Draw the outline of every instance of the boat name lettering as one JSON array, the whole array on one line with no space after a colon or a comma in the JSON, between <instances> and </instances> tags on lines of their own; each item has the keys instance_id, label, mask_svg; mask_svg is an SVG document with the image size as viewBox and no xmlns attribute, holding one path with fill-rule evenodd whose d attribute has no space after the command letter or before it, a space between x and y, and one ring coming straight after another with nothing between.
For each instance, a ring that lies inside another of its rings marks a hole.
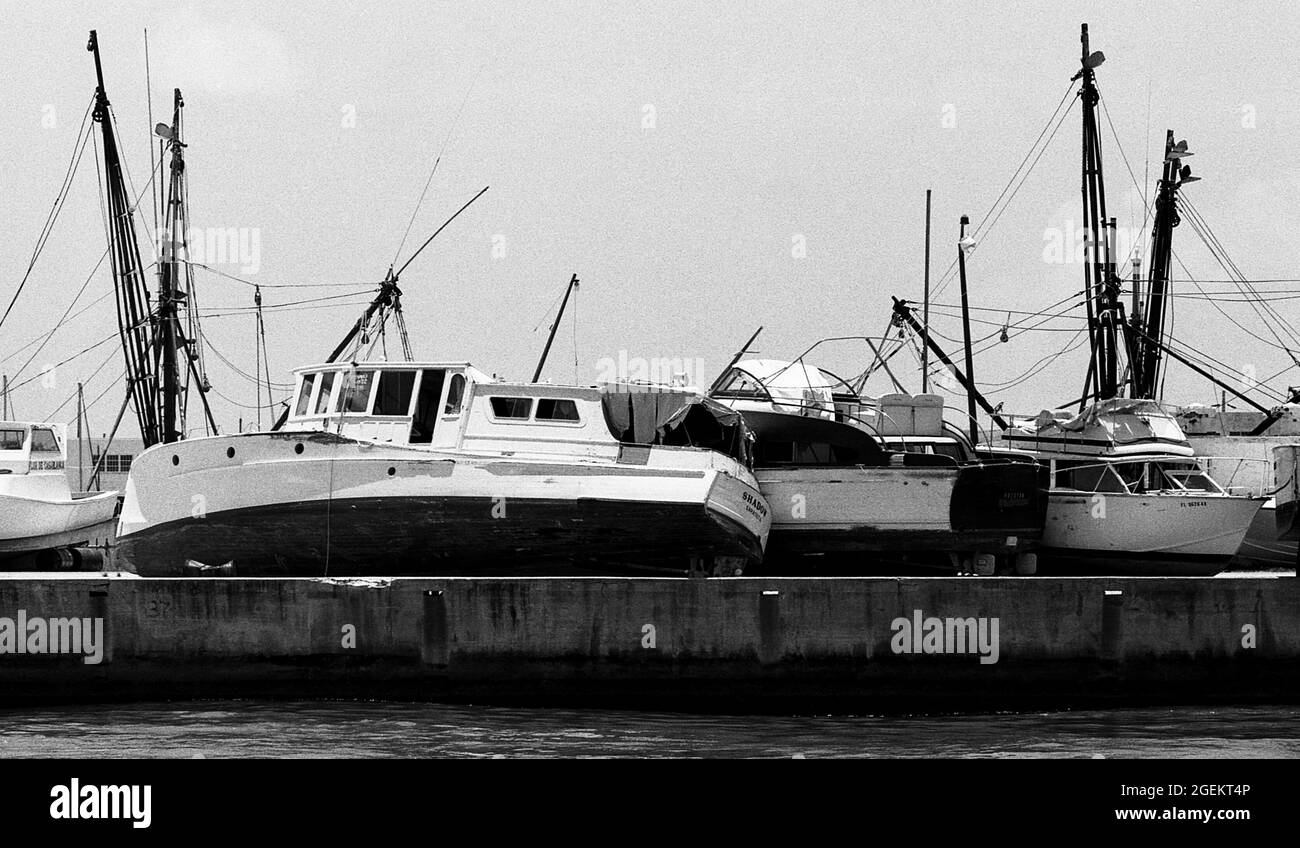
<instances>
[{"instance_id":1,"label":"boat name lettering","mask_svg":"<svg viewBox=\"0 0 1300 848\"><path fill-rule=\"evenodd\" d=\"M751 507L758 511L761 516L766 516L768 512L767 506L762 499L745 490L742 494L743 500Z\"/></svg>"},{"instance_id":2,"label":"boat name lettering","mask_svg":"<svg viewBox=\"0 0 1300 848\"><path fill-rule=\"evenodd\" d=\"M999 617L938 618L924 616L922 610L916 608L910 618L898 617L891 622L892 637L890 643L893 654L978 654L980 664L996 664L999 658Z\"/></svg>"},{"instance_id":3,"label":"boat name lettering","mask_svg":"<svg viewBox=\"0 0 1300 848\"><path fill-rule=\"evenodd\" d=\"M47 618L36 616L29 617L25 609L20 609L15 617L0 617L0 654L83 654L83 664L96 665L102 663L104 647L104 618Z\"/></svg>"}]
</instances>

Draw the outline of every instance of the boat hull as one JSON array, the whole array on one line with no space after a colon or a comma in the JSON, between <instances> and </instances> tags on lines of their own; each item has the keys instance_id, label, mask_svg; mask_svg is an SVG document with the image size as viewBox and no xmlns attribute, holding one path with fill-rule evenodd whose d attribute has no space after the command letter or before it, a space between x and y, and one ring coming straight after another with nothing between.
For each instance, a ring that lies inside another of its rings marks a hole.
<instances>
[{"instance_id":1,"label":"boat hull","mask_svg":"<svg viewBox=\"0 0 1300 848\"><path fill-rule=\"evenodd\" d=\"M1260 498L1171 494L1151 495L1093 494L1056 490L1050 496L1040 570L1062 573L1204 576L1222 572L1236 555L1263 502Z\"/></svg>"},{"instance_id":2,"label":"boat hull","mask_svg":"<svg viewBox=\"0 0 1300 848\"><path fill-rule=\"evenodd\" d=\"M0 493L0 559L54 548L86 544L111 538L118 501L118 493L110 492L86 497L63 500L33 498Z\"/></svg>"},{"instance_id":3,"label":"boat hull","mask_svg":"<svg viewBox=\"0 0 1300 848\"><path fill-rule=\"evenodd\" d=\"M661 468L645 464L586 464L441 454L316 434L261 434L183 442L144 452L133 465L119 530L118 561L146 576L183 576L193 573L190 561L216 567L231 561L238 576L256 576L614 574L688 570L692 560L754 562L761 558L768 528L767 508L756 488L739 478L680 453L669 459L694 459L698 467Z\"/></svg>"},{"instance_id":4,"label":"boat hull","mask_svg":"<svg viewBox=\"0 0 1300 848\"><path fill-rule=\"evenodd\" d=\"M761 469L757 472L760 488L773 509L773 521L764 573L772 571L782 559L825 555L886 554L890 557L864 558L861 563L920 554L1014 553L1034 547L1042 537L1047 503L1043 472L1034 464L1012 463L981 466L871 467ZM941 555L939 561L949 566L949 558Z\"/></svg>"}]
</instances>

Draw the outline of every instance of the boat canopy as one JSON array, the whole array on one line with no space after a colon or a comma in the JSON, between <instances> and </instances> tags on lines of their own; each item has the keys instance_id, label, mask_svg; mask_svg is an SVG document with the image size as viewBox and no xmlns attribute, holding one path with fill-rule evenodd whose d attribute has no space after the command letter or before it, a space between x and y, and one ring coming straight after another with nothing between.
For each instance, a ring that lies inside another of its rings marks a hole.
<instances>
[{"instance_id":1,"label":"boat canopy","mask_svg":"<svg viewBox=\"0 0 1300 848\"><path fill-rule=\"evenodd\" d=\"M671 387L634 384L608 384L601 387L603 409L610 432L623 444L680 446L712 449L729 456L752 468L752 436L741 414L700 394Z\"/></svg>"},{"instance_id":2,"label":"boat canopy","mask_svg":"<svg viewBox=\"0 0 1300 848\"><path fill-rule=\"evenodd\" d=\"M1056 448L1069 450L1076 447L1089 449L1094 453L1131 453L1135 450L1164 452L1175 455L1191 456L1193 451L1185 435L1173 417L1154 400L1142 399L1112 398L1093 404L1079 414L1044 410L1032 422L1024 421L1006 431L1004 438L1009 441L1034 442L1046 449Z\"/></svg>"},{"instance_id":3,"label":"boat canopy","mask_svg":"<svg viewBox=\"0 0 1300 848\"><path fill-rule=\"evenodd\" d=\"M720 397L771 402L775 411L834 420L835 416L834 389L839 379L801 361L793 363L781 360L757 359L743 361L732 367L713 394Z\"/></svg>"}]
</instances>

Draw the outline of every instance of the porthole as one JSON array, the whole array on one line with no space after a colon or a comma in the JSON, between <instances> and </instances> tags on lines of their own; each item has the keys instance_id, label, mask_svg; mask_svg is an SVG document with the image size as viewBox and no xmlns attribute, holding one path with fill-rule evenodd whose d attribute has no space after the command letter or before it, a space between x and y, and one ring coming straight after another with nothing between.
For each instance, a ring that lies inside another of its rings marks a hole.
<instances>
[{"instance_id":1,"label":"porthole","mask_svg":"<svg viewBox=\"0 0 1300 848\"><path fill-rule=\"evenodd\" d=\"M179 465L179 458L177 455L173 455L172 458L172 463L175 467Z\"/></svg>"},{"instance_id":2,"label":"porthole","mask_svg":"<svg viewBox=\"0 0 1300 848\"><path fill-rule=\"evenodd\" d=\"M236 452L233 447L228 447L226 454L228 458L234 458Z\"/></svg>"},{"instance_id":3,"label":"porthole","mask_svg":"<svg viewBox=\"0 0 1300 848\"><path fill-rule=\"evenodd\" d=\"M296 454L302 454L304 450L304 447L302 443L296 443L294 450Z\"/></svg>"},{"instance_id":4,"label":"porthole","mask_svg":"<svg viewBox=\"0 0 1300 848\"><path fill-rule=\"evenodd\" d=\"M395 476L396 472L395 467L389 467L387 473L389 477Z\"/></svg>"}]
</instances>

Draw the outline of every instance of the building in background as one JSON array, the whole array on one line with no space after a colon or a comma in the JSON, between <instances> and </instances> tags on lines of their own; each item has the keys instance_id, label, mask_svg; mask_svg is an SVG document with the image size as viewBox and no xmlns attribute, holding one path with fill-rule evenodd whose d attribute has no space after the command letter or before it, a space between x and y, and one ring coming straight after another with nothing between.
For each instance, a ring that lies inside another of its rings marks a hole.
<instances>
[{"instance_id":1,"label":"building in background","mask_svg":"<svg viewBox=\"0 0 1300 848\"><path fill-rule=\"evenodd\" d=\"M83 437L79 440L71 430L67 435L67 458L65 467L72 491L124 491L132 462L144 449L143 441L139 437L129 438L119 436L110 443L106 435L94 438ZM91 483L99 458L107 452L98 479Z\"/></svg>"}]
</instances>

